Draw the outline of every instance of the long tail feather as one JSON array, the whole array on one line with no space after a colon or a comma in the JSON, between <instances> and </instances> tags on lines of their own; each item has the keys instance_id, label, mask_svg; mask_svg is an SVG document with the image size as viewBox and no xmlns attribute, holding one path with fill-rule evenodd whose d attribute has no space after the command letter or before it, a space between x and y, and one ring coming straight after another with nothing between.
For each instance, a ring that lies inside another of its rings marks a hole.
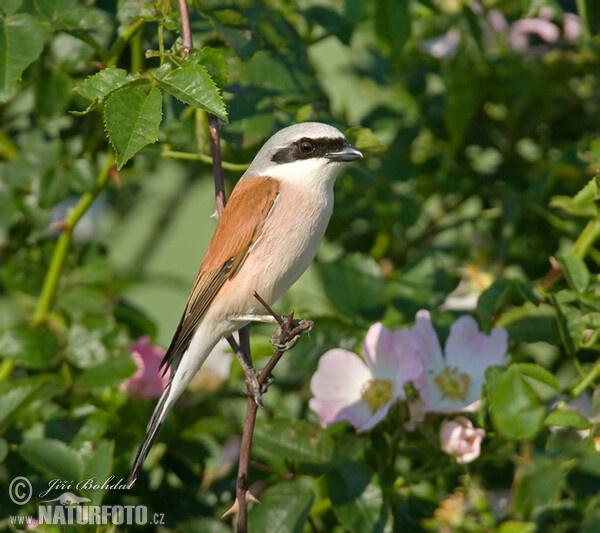
<instances>
[{"instance_id":1,"label":"long tail feather","mask_svg":"<svg viewBox=\"0 0 600 533\"><path fill-rule=\"evenodd\" d=\"M175 402L176 398L170 398L171 395L172 379L163 392L150 420L147 427L144 439L138 451L131 470L128 480L128 486L133 485L138 477L145 460L159 433L168 414Z\"/></svg>"}]
</instances>

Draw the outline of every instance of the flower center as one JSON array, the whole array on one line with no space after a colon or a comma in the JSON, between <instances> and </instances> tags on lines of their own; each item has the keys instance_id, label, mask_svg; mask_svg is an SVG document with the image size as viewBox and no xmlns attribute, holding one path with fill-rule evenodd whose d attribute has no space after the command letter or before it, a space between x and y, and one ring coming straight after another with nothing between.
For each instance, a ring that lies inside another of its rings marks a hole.
<instances>
[{"instance_id":1,"label":"flower center","mask_svg":"<svg viewBox=\"0 0 600 533\"><path fill-rule=\"evenodd\" d=\"M468 374L458 374L458 368L454 367L446 366L445 369L434 378L436 383L442 392L444 396L451 398L457 398L462 400L466 399L469 391L470 377Z\"/></svg>"},{"instance_id":2,"label":"flower center","mask_svg":"<svg viewBox=\"0 0 600 533\"><path fill-rule=\"evenodd\" d=\"M388 380L374 379L369 379L363 386L360 393L362 401L368 406L372 413L376 412L380 408L389 402L392 397L392 382Z\"/></svg>"}]
</instances>

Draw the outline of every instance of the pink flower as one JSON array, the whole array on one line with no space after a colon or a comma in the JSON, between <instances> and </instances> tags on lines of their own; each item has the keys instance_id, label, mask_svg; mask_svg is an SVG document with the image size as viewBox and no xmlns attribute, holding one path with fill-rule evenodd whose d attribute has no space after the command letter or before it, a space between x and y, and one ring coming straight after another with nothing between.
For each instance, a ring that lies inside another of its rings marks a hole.
<instances>
[{"instance_id":1,"label":"pink flower","mask_svg":"<svg viewBox=\"0 0 600 533\"><path fill-rule=\"evenodd\" d=\"M422 310L417 313L414 326L410 330L397 332L404 339L397 342L411 343L417 347L425 369L422 375L416 380L415 385L425 405L425 411L443 413L477 411L485 370L492 365L504 365L508 338L506 330L502 328L493 329L489 336L479 331L476 321L471 316L462 316L451 326L449 336L446 342L444 355L435 331L431 323L429 311Z\"/></svg>"},{"instance_id":2,"label":"pink flower","mask_svg":"<svg viewBox=\"0 0 600 533\"><path fill-rule=\"evenodd\" d=\"M440 431L440 437L441 447L444 452L456 458L458 463L469 463L476 459L480 454L481 443L485 435L485 431L480 428L475 428L470 420L463 416L459 416L452 420L443 422Z\"/></svg>"},{"instance_id":3,"label":"pink flower","mask_svg":"<svg viewBox=\"0 0 600 533\"><path fill-rule=\"evenodd\" d=\"M519 52L526 52L529 48L529 35L536 35L547 43L554 43L559 40L560 30L556 25L549 21L541 18L530 18L518 20L511 25L508 40L510 46L515 50Z\"/></svg>"},{"instance_id":4,"label":"pink flower","mask_svg":"<svg viewBox=\"0 0 600 533\"><path fill-rule=\"evenodd\" d=\"M130 348L130 353L138 368L136 372L122 384L122 388L131 393L147 398L159 397L169 381L169 375L162 376L162 371L159 371L160 364L165 354L165 350L158 346L152 346L148 335L139 338Z\"/></svg>"},{"instance_id":5,"label":"pink flower","mask_svg":"<svg viewBox=\"0 0 600 533\"><path fill-rule=\"evenodd\" d=\"M38 528L39 524L38 520L34 518L33 518L28 519L27 530L33 530Z\"/></svg>"},{"instance_id":6,"label":"pink flower","mask_svg":"<svg viewBox=\"0 0 600 533\"><path fill-rule=\"evenodd\" d=\"M358 355L343 349L331 349L320 358L317 370L313 376L310 385L313 396L309 403L310 408L319 416L321 426L325 427L342 420L349 421L359 433L371 429L385 417L390 407L395 401L404 397L404 386L408 381L415 380L422 374L423 366L415 346L396 333L391 333L380 323L375 323L368 331L364 341L363 350L364 361Z\"/></svg>"},{"instance_id":7,"label":"pink flower","mask_svg":"<svg viewBox=\"0 0 600 533\"><path fill-rule=\"evenodd\" d=\"M563 34L566 40L571 43L577 41L582 34L583 30L580 18L576 14L572 13L564 13L563 18Z\"/></svg>"}]
</instances>

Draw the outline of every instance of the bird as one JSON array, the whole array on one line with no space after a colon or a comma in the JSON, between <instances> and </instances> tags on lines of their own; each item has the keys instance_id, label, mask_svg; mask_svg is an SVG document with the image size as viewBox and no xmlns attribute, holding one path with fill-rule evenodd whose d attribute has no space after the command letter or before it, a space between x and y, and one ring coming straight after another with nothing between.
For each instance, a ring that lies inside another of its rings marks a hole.
<instances>
[{"instance_id":1,"label":"bird","mask_svg":"<svg viewBox=\"0 0 600 533\"><path fill-rule=\"evenodd\" d=\"M286 127L273 134L261 148L234 188L220 218L201 265L181 319L161 365L165 372L171 370L170 378L149 421L144 438L135 458L128 480L128 486L132 486L138 477L144 462L168 414L218 341L254 321L260 321L262 305L254 295L258 294L269 305L273 304L293 285L314 259L332 213L334 200L334 183L344 163L363 158L363 154L347 140L343 133L333 126L317 122L305 122Z\"/></svg>"}]
</instances>

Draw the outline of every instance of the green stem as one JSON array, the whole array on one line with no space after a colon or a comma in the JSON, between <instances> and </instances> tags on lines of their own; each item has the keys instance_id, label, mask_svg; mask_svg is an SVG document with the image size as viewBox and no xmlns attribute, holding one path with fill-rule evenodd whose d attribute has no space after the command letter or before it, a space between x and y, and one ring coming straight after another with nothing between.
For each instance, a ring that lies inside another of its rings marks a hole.
<instances>
[{"instance_id":1,"label":"green stem","mask_svg":"<svg viewBox=\"0 0 600 533\"><path fill-rule=\"evenodd\" d=\"M208 164L212 164L212 157L202 154L198 154L168 150L162 150L161 156L165 158L198 161ZM223 161L222 164L223 168L234 171L244 171L248 168L249 164L236 164Z\"/></svg>"},{"instance_id":2,"label":"green stem","mask_svg":"<svg viewBox=\"0 0 600 533\"><path fill-rule=\"evenodd\" d=\"M109 53L108 58L106 65L108 67L116 65L127 44L129 40L142 25L144 21L136 21L125 29L114 44Z\"/></svg>"},{"instance_id":3,"label":"green stem","mask_svg":"<svg viewBox=\"0 0 600 533\"><path fill-rule=\"evenodd\" d=\"M588 223L573 245L573 252L582 259L585 258L593 244L600 236L600 219L591 219Z\"/></svg>"},{"instance_id":4,"label":"green stem","mask_svg":"<svg viewBox=\"0 0 600 533\"><path fill-rule=\"evenodd\" d=\"M114 158L111 151L98 176L93 189L82 196L76 205L69 211L65 220L65 227L58 240L47 272L39 299L31 321L31 325L37 325L44 321L53 303L64 267L72 239L73 231L76 225L99 194L106 186L110 178L110 171L114 164Z\"/></svg>"},{"instance_id":5,"label":"green stem","mask_svg":"<svg viewBox=\"0 0 600 533\"><path fill-rule=\"evenodd\" d=\"M583 378L573 389L572 393L574 397L580 396L586 388L592 384L600 375L600 358L593 366L591 369Z\"/></svg>"},{"instance_id":6,"label":"green stem","mask_svg":"<svg viewBox=\"0 0 600 533\"><path fill-rule=\"evenodd\" d=\"M163 24L159 24L158 31L159 50L160 62L160 66L164 65L165 57L164 36L164 28Z\"/></svg>"},{"instance_id":7,"label":"green stem","mask_svg":"<svg viewBox=\"0 0 600 533\"><path fill-rule=\"evenodd\" d=\"M142 31L137 31L139 32L134 33L130 41L131 61L131 72L135 73L140 72L143 68L142 38Z\"/></svg>"},{"instance_id":8,"label":"green stem","mask_svg":"<svg viewBox=\"0 0 600 533\"><path fill-rule=\"evenodd\" d=\"M586 0L576 0L576 5L578 14L581 22L582 30L582 36L584 44L587 45L589 44L591 37L587 12Z\"/></svg>"},{"instance_id":9,"label":"green stem","mask_svg":"<svg viewBox=\"0 0 600 533\"><path fill-rule=\"evenodd\" d=\"M18 149L6 134L3 130L0 129L0 156L6 160L10 160L15 158L18 154Z\"/></svg>"}]
</instances>

